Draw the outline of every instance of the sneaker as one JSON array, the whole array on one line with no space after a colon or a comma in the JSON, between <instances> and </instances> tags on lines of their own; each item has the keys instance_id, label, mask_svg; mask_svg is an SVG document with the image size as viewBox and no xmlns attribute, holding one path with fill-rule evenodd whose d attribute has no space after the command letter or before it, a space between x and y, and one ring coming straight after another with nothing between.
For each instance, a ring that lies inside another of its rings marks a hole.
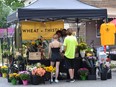
<instances>
[{"instance_id":1,"label":"sneaker","mask_svg":"<svg viewBox=\"0 0 116 87\"><path fill-rule=\"evenodd\" d=\"M66 81L66 82L70 82L70 79L69 79L67 80Z\"/></svg>"},{"instance_id":2,"label":"sneaker","mask_svg":"<svg viewBox=\"0 0 116 87\"><path fill-rule=\"evenodd\" d=\"M53 83L53 79L51 79L50 82Z\"/></svg>"},{"instance_id":3,"label":"sneaker","mask_svg":"<svg viewBox=\"0 0 116 87\"><path fill-rule=\"evenodd\" d=\"M75 82L75 79L71 79L70 81L71 83Z\"/></svg>"},{"instance_id":4,"label":"sneaker","mask_svg":"<svg viewBox=\"0 0 116 87\"><path fill-rule=\"evenodd\" d=\"M68 79L70 80L66 80L66 82L73 82L71 83L75 82L75 79Z\"/></svg>"},{"instance_id":5,"label":"sneaker","mask_svg":"<svg viewBox=\"0 0 116 87\"><path fill-rule=\"evenodd\" d=\"M56 79L55 78L55 82L58 83L60 81Z\"/></svg>"}]
</instances>

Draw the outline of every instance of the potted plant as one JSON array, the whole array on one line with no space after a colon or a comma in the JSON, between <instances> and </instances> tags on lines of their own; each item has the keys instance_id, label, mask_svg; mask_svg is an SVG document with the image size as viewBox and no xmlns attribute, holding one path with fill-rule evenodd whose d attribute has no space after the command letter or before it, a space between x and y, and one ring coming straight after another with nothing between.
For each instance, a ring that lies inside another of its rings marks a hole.
<instances>
[{"instance_id":1,"label":"potted plant","mask_svg":"<svg viewBox=\"0 0 116 87\"><path fill-rule=\"evenodd\" d=\"M85 57L85 51L87 48L87 44L83 42L82 42L80 43L79 43L77 47L80 52L80 54L82 58Z\"/></svg>"},{"instance_id":2,"label":"potted plant","mask_svg":"<svg viewBox=\"0 0 116 87\"><path fill-rule=\"evenodd\" d=\"M48 67L44 67L44 68L46 71L52 73L50 72L55 72L56 68L52 66L46 66Z\"/></svg>"},{"instance_id":3,"label":"potted plant","mask_svg":"<svg viewBox=\"0 0 116 87\"><path fill-rule=\"evenodd\" d=\"M46 70L45 79L45 80L49 80L51 77L51 73L54 73L56 71L56 67L51 66L47 66L43 68Z\"/></svg>"},{"instance_id":4,"label":"potted plant","mask_svg":"<svg viewBox=\"0 0 116 87\"><path fill-rule=\"evenodd\" d=\"M97 58L95 56L94 57L92 53L87 53L86 56L88 57L85 57L85 61L88 66L89 71L88 80L96 80L96 64Z\"/></svg>"},{"instance_id":5,"label":"potted plant","mask_svg":"<svg viewBox=\"0 0 116 87\"><path fill-rule=\"evenodd\" d=\"M28 71L21 71L20 73L19 71L20 77L21 81L22 79L23 85L27 85L28 83L28 82L30 75Z\"/></svg>"},{"instance_id":6,"label":"potted plant","mask_svg":"<svg viewBox=\"0 0 116 87\"><path fill-rule=\"evenodd\" d=\"M87 74L88 76L89 70L86 68L80 68L78 71L79 74L82 80L86 80Z\"/></svg>"},{"instance_id":7,"label":"potted plant","mask_svg":"<svg viewBox=\"0 0 116 87\"><path fill-rule=\"evenodd\" d=\"M32 79L34 85L37 85L41 83L45 83L43 76L44 76L46 72L44 68L40 67L39 68L33 69L32 72L32 77L33 81Z\"/></svg>"},{"instance_id":8,"label":"potted plant","mask_svg":"<svg viewBox=\"0 0 116 87\"><path fill-rule=\"evenodd\" d=\"M2 75L5 79L6 78L8 70L8 67L6 66L1 66L1 69Z\"/></svg>"},{"instance_id":9,"label":"potted plant","mask_svg":"<svg viewBox=\"0 0 116 87\"><path fill-rule=\"evenodd\" d=\"M20 74L16 73L11 73L10 75L9 73L9 78L12 84L15 85L17 84L17 80L19 79Z\"/></svg>"}]
</instances>

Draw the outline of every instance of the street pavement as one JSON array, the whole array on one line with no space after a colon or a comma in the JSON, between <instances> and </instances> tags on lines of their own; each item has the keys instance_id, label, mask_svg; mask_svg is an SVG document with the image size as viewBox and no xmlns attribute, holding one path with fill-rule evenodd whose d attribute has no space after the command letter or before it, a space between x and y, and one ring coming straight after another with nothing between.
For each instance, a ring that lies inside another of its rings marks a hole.
<instances>
[{"instance_id":1,"label":"street pavement","mask_svg":"<svg viewBox=\"0 0 116 87\"><path fill-rule=\"evenodd\" d=\"M116 87L116 71L113 71L112 74L112 79L104 80L104 81L99 79L95 80L84 80L86 81L77 80L73 83L69 83L65 81L64 80L59 82L60 83L54 83L50 84L49 82L44 83L46 84L34 85L29 85L25 86L21 85L13 85L10 83L8 83L6 78L4 78L0 77L0 87Z\"/></svg>"}]
</instances>

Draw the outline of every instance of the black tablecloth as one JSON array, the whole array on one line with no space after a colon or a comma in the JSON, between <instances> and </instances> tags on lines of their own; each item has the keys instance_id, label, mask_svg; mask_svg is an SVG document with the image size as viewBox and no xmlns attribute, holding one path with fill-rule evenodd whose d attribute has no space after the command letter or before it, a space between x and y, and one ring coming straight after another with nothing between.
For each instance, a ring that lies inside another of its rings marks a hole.
<instances>
[{"instance_id":1,"label":"black tablecloth","mask_svg":"<svg viewBox=\"0 0 116 87\"><path fill-rule=\"evenodd\" d=\"M85 67L88 68L88 64L87 66L86 62L82 61L82 58L80 57L76 58L75 59L75 79L79 79L79 76L77 72L79 68ZM34 64L40 62L40 63L46 65L44 66L49 66L50 64L50 60L48 59L44 60L46 59L42 60L28 60L29 65L30 64ZM60 65L60 69L59 69L61 73L67 73L68 76L66 77L69 78L69 76L67 68L65 64L65 59L62 59Z\"/></svg>"},{"instance_id":2,"label":"black tablecloth","mask_svg":"<svg viewBox=\"0 0 116 87\"><path fill-rule=\"evenodd\" d=\"M112 60L116 60L116 54L109 54L110 59Z\"/></svg>"}]
</instances>

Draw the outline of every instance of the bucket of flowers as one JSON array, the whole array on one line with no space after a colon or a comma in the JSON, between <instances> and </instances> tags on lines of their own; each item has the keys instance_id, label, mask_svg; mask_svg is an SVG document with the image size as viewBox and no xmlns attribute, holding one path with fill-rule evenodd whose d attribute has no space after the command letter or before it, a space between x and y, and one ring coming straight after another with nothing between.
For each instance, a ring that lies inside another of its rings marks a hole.
<instances>
[{"instance_id":1,"label":"bucket of flowers","mask_svg":"<svg viewBox=\"0 0 116 87\"><path fill-rule=\"evenodd\" d=\"M96 69L97 65L96 67L97 58L93 55L92 51L90 54L90 52L86 54L85 61L88 66L89 71L88 80L96 80Z\"/></svg>"},{"instance_id":2,"label":"bucket of flowers","mask_svg":"<svg viewBox=\"0 0 116 87\"><path fill-rule=\"evenodd\" d=\"M32 70L32 84L37 85L41 83L45 83L44 78L44 76L46 72L44 68L43 67L39 67Z\"/></svg>"},{"instance_id":3,"label":"bucket of flowers","mask_svg":"<svg viewBox=\"0 0 116 87\"><path fill-rule=\"evenodd\" d=\"M88 77L89 70L86 68L80 68L78 71L78 72L80 76L81 80L86 80L87 75Z\"/></svg>"},{"instance_id":4,"label":"bucket of flowers","mask_svg":"<svg viewBox=\"0 0 116 87\"><path fill-rule=\"evenodd\" d=\"M80 42L82 43L79 43L77 47L80 52L80 54L82 58L85 57L85 52L87 48L87 44L84 42Z\"/></svg>"},{"instance_id":5,"label":"bucket of flowers","mask_svg":"<svg viewBox=\"0 0 116 87\"><path fill-rule=\"evenodd\" d=\"M55 72L56 68L52 66L47 66L43 68L48 72Z\"/></svg>"},{"instance_id":6,"label":"bucket of flowers","mask_svg":"<svg viewBox=\"0 0 116 87\"><path fill-rule=\"evenodd\" d=\"M21 81L22 79L23 85L27 85L28 83L28 82L30 75L28 71L21 71L19 72L20 76Z\"/></svg>"},{"instance_id":7,"label":"bucket of flowers","mask_svg":"<svg viewBox=\"0 0 116 87\"><path fill-rule=\"evenodd\" d=\"M49 80L51 77L51 73L55 73L56 69L56 67L51 66L47 66L43 68L46 70L45 79L45 80Z\"/></svg>"},{"instance_id":8,"label":"bucket of flowers","mask_svg":"<svg viewBox=\"0 0 116 87\"><path fill-rule=\"evenodd\" d=\"M9 73L9 78L12 84L15 85L17 84L17 80L19 79L20 74L16 73L11 73L10 75Z\"/></svg>"},{"instance_id":9,"label":"bucket of flowers","mask_svg":"<svg viewBox=\"0 0 116 87\"><path fill-rule=\"evenodd\" d=\"M6 78L8 70L8 67L6 66L1 66L1 69L2 75L5 79Z\"/></svg>"},{"instance_id":10,"label":"bucket of flowers","mask_svg":"<svg viewBox=\"0 0 116 87\"><path fill-rule=\"evenodd\" d=\"M90 69L90 73L91 75L95 75L96 73L96 64L97 58L93 55L91 53L87 53L87 57L84 59L87 61L85 61Z\"/></svg>"}]
</instances>

